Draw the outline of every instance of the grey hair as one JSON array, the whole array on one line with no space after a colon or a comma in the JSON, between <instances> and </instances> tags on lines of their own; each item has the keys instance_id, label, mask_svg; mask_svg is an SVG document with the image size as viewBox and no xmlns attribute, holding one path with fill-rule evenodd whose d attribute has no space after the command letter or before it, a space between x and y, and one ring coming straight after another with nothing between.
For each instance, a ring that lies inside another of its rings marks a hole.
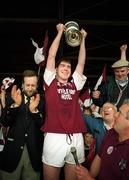
<instances>
[{"instance_id":1,"label":"grey hair","mask_svg":"<svg viewBox=\"0 0 129 180\"><path fill-rule=\"evenodd\" d=\"M115 111L117 111L117 108L115 104L110 102L111 101L106 101L103 105L107 104L107 103L113 106ZM103 106L100 108L100 114L102 112Z\"/></svg>"},{"instance_id":2,"label":"grey hair","mask_svg":"<svg viewBox=\"0 0 129 180\"><path fill-rule=\"evenodd\" d=\"M125 99L123 103L124 104L128 105L129 107L129 99ZM126 117L129 121L129 109L126 114Z\"/></svg>"},{"instance_id":3,"label":"grey hair","mask_svg":"<svg viewBox=\"0 0 129 180\"><path fill-rule=\"evenodd\" d=\"M129 99L125 99L123 102L123 104L125 104L129 105Z\"/></svg>"}]
</instances>

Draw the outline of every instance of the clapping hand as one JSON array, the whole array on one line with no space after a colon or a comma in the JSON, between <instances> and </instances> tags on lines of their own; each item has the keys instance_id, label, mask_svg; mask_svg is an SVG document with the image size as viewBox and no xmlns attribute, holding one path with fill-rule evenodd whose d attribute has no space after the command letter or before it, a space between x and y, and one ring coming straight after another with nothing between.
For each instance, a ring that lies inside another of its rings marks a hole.
<instances>
[{"instance_id":1,"label":"clapping hand","mask_svg":"<svg viewBox=\"0 0 129 180\"><path fill-rule=\"evenodd\" d=\"M30 99L30 103L29 108L32 113L36 113L37 111L37 109L36 109L39 103L40 99L40 94L36 94L36 95L31 97Z\"/></svg>"},{"instance_id":2,"label":"clapping hand","mask_svg":"<svg viewBox=\"0 0 129 180\"><path fill-rule=\"evenodd\" d=\"M22 101L21 90L16 88L18 87L15 85L12 87L11 94L11 96L15 103L15 105L20 106Z\"/></svg>"}]
</instances>

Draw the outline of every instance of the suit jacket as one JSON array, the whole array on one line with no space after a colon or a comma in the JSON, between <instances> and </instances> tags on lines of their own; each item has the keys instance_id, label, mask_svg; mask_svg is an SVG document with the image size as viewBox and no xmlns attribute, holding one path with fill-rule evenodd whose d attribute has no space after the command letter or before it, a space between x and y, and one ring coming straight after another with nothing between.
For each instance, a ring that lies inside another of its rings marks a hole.
<instances>
[{"instance_id":1,"label":"suit jacket","mask_svg":"<svg viewBox=\"0 0 129 180\"><path fill-rule=\"evenodd\" d=\"M30 112L28 106L27 108L24 101L23 101L20 107L14 108L10 108L10 106L3 109L2 115L0 121L4 126L9 126L9 129L7 137L4 148L2 153L1 162L1 166L0 168L5 171L10 172L14 171L18 165L19 162L25 145L26 144L29 156L32 166L35 171L39 171L41 167L42 161L41 159L42 155L43 135L40 129L42 125L44 122L44 105L45 105L43 96L42 96L39 104L38 107L38 113L32 113Z\"/></svg>"}]
</instances>

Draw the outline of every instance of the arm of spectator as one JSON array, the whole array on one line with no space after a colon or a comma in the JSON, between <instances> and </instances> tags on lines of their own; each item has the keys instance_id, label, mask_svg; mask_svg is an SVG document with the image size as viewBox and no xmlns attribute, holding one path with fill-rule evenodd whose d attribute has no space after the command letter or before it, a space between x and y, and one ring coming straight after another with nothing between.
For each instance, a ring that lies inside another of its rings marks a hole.
<instances>
[{"instance_id":1,"label":"arm of spectator","mask_svg":"<svg viewBox=\"0 0 129 180\"><path fill-rule=\"evenodd\" d=\"M92 91L92 99L94 104L100 107L102 107L102 106L105 102L109 100L109 94L107 84L103 83L98 87L98 90L96 91Z\"/></svg>"},{"instance_id":2,"label":"arm of spectator","mask_svg":"<svg viewBox=\"0 0 129 180\"><path fill-rule=\"evenodd\" d=\"M88 168L86 168L81 165L77 165L75 169L75 170L78 180L95 180L90 174L88 170L86 169Z\"/></svg>"},{"instance_id":3,"label":"arm of spectator","mask_svg":"<svg viewBox=\"0 0 129 180\"><path fill-rule=\"evenodd\" d=\"M120 47L121 53L121 58L122 60L126 60L126 56L127 44L125 44Z\"/></svg>"},{"instance_id":4,"label":"arm of spectator","mask_svg":"<svg viewBox=\"0 0 129 180\"><path fill-rule=\"evenodd\" d=\"M91 176L95 178L96 177L98 176L100 169L101 162L101 158L97 155L96 155L92 163L90 168L90 172Z\"/></svg>"},{"instance_id":5,"label":"arm of spectator","mask_svg":"<svg viewBox=\"0 0 129 180\"><path fill-rule=\"evenodd\" d=\"M94 128L95 130L98 123L97 119L94 117L90 116L86 114L83 115L83 116L86 126L88 130L88 132L89 132L93 133L91 134L94 135Z\"/></svg>"}]
</instances>

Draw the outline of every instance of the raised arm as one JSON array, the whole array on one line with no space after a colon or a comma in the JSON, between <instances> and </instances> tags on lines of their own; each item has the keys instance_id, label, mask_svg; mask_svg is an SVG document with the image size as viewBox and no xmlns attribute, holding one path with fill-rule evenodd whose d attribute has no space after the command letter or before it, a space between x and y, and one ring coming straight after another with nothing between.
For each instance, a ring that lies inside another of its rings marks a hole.
<instances>
[{"instance_id":1,"label":"raised arm","mask_svg":"<svg viewBox=\"0 0 129 180\"><path fill-rule=\"evenodd\" d=\"M126 60L126 55L127 45L125 44L120 47L121 53L121 58L122 60Z\"/></svg>"},{"instance_id":2,"label":"raised arm","mask_svg":"<svg viewBox=\"0 0 129 180\"><path fill-rule=\"evenodd\" d=\"M58 32L50 47L48 55L46 68L51 71L54 71L55 67L55 60L56 56L59 46L62 35L64 31L64 25L60 23L55 27L57 28L57 32Z\"/></svg>"},{"instance_id":3,"label":"raised arm","mask_svg":"<svg viewBox=\"0 0 129 180\"><path fill-rule=\"evenodd\" d=\"M78 59L78 63L76 67L76 71L81 75L83 75L84 65L85 67L86 54L85 41L86 35L87 37L87 32L83 29L81 29L82 36L82 40L80 46Z\"/></svg>"}]
</instances>

